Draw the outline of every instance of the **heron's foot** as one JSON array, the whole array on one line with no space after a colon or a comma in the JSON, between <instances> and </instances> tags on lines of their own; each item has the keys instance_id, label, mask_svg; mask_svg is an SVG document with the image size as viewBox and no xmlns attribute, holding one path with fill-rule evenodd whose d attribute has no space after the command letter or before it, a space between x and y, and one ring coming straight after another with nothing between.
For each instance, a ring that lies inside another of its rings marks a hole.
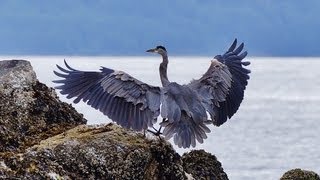
<instances>
[{"instance_id":1,"label":"heron's foot","mask_svg":"<svg viewBox=\"0 0 320 180\"><path fill-rule=\"evenodd\" d=\"M160 140L162 140L160 135L164 134L161 132L162 126L160 126L160 127L157 131L157 129L153 127L152 126L153 130L147 129L147 131L155 135L156 136L158 136ZM168 120L165 118L163 118L162 122L166 122Z\"/></svg>"},{"instance_id":2,"label":"heron's foot","mask_svg":"<svg viewBox=\"0 0 320 180\"><path fill-rule=\"evenodd\" d=\"M149 129L147 129L147 131L155 135L156 136L160 137L161 133L162 134L161 130L161 126L158 130L153 127L154 131Z\"/></svg>"}]
</instances>

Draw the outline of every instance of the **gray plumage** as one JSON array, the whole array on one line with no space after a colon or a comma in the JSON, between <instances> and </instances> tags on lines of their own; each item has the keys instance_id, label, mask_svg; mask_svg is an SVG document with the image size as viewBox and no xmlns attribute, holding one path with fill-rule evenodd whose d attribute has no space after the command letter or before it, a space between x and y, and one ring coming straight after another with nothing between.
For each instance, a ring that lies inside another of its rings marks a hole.
<instances>
[{"instance_id":1,"label":"gray plumage","mask_svg":"<svg viewBox=\"0 0 320 180\"><path fill-rule=\"evenodd\" d=\"M145 130L152 126L156 123L157 118L160 114L164 119L159 125L164 128L162 132L166 139L174 138L174 143L181 147L186 148L192 146L196 146L196 141L202 143L207 137L206 133L211 132L207 125L212 124L219 126L231 118L238 109L243 99L245 89L248 83L249 75L250 71L243 67L251 63L242 61L246 56L247 52L241 53L244 46L243 42L238 48L236 39L226 53L215 57L206 73L199 80L194 80L185 85L180 85L174 82L170 82L167 75L168 58L166 49L161 45L147 51L160 54L163 60L159 68L161 82L163 87L157 87L149 85L138 80L124 72L102 67L99 72L92 72L80 71L72 68L65 62L66 69L56 65L61 72L54 71L55 74L64 79L53 82L63 84L55 88L61 89L61 94L66 94L68 98L75 98L73 103L77 103L82 100L94 108L99 110L121 126L138 131ZM207 111L210 115L210 121L207 115Z\"/></svg>"}]
</instances>

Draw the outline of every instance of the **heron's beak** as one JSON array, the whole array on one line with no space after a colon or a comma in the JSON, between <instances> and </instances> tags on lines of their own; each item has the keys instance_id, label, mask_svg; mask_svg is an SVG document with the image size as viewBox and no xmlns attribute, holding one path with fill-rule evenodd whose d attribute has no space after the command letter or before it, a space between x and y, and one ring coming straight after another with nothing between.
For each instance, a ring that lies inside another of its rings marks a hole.
<instances>
[{"instance_id":1,"label":"heron's beak","mask_svg":"<svg viewBox=\"0 0 320 180\"><path fill-rule=\"evenodd\" d=\"M152 52L152 53L156 52L156 49L150 49L145 52Z\"/></svg>"}]
</instances>

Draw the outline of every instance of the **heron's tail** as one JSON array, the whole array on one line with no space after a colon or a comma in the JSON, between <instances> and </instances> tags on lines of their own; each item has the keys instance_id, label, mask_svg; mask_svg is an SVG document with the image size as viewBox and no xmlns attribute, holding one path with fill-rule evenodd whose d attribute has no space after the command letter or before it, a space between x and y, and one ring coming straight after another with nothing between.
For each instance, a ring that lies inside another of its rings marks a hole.
<instances>
[{"instance_id":1,"label":"heron's tail","mask_svg":"<svg viewBox=\"0 0 320 180\"><path fill-rule=\"evenodd\" d=\"M181 111L181 115L180 120L172 121L173 120L168 120L161 123L159 124L164 127L163 134L164 135L166 139L174 138L174 143L179 146L177 147L189 148L190 146L195 147L196 145L196 139L199 143L203 143L203 140L207 138L207 137L206 133L210 133L210 129L206 126L205 121L201 120L195 120L191 117L184 111Z\"/></svg>"}]
</instances>

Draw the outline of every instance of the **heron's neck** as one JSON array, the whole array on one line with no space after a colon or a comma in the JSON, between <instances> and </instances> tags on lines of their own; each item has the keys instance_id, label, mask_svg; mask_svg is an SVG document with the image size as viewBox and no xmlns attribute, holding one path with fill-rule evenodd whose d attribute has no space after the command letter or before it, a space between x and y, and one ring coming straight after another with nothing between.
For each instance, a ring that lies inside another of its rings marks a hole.
<instances>
[{"instance_id":1,"label":"heron's neck","mask_svg":"<svg viewBox=\"0 0 320 180\"><path fill-rule=\"evenodd\" d=\"M161 64L160 65L159 69L161 81L163 87L168 85L171 82L168 79L167 74L168 58L169 57L165 54L163 55L162 56L163 60Z\"/></svg>"}]
</instances>

